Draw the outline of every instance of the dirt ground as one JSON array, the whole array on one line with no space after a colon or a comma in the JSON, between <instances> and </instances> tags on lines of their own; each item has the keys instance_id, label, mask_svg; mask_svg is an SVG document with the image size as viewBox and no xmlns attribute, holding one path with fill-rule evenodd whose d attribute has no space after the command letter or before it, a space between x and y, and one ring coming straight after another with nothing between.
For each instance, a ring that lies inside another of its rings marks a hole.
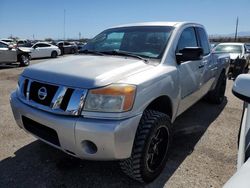
<instances>
[{"instance_id":1,"label":"dirt ground","mask_svg":"<svg viewBox=\"0 0 250 188\"><path fill-rule=\"evenodd\" d=\"M231 177L236 170L237 146L237 138L242 110L242 102L233 96L231 92L233 81L228 81L227 85L226 98L223 104L219 106L209 104L203 101L200 101L178 118L174 124L175 130L174 142L172 148L171 154L166 166L161 176L152 183L147 185L140 184L126 177L120 170L117 162L101 162L80 160L72 157L39 141L19 128L14 121L9 103L9 96L12 90L17 86L18 75L24 70L15 66L0 67L0 171L0 187L83 187L156 187L179 188L185 187L196 188L209 188L213 187L220 188ZM31 64L39 63L45 60L33 60Z\"/></svg>"}]
</instances>

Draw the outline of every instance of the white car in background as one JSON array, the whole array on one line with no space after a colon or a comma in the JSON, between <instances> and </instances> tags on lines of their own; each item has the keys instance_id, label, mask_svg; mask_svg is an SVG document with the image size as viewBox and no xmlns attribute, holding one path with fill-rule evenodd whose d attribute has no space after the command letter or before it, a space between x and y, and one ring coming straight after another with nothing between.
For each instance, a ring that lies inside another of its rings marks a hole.
<instances>
[{"instance_id":1,"label":"white car in background","mask_svg":"<svg viewBox=\"0 0 250 188\"><path fill-rule=\"evenodd\" d=\"M26 47L20 47L23 51L27 51L26 50L31 52L30 54L32 59L35 58L40 58L49 57L56 58L59 54L60 56L61 52L60 49L56 46L48 43L46 42L37 42L31 47L30 48Z\"/></svg>"},{"instance_id":2,"label":"white car in background","mask_svg":"<svg viewBox=\"0 0 250 188\"><path fill-rule=\"evenodd\" d=\"M240 99L244 101L243 110L243 112L241 122L238 141L239 144L238 149L237 170L237 171L224 186L223 188L249 188L250 186L250 132L250 80L250 74L240 74L236 79L234 83L233 90L233 94Z\"/></svg>"},{"instance_id":3,"label":"white car in background","mask_svg":"<svg viewBox=\"0 0 250 188\"><path fill-rule=\"evenodd\" d=\"M249 51L244 43L221 43L219 44L212 50L216 53L229 53L230 57L230 64L228 76L230 80L232 78L235 79L239 74L246 73L247 73L249 69L250 59L250 51Z\"/></svg>"},{"instance_id":4,"label":"white car in background","mask_svg":"<svg viewBox=\"0 0 250 188\"><path fill-rule=\"evenodd\" d=\"M1 40L0 38L0 41L2 41L12 45L16 43L15 42L13 39L6 38L2 38Z\"/></svg>"}]
</instances>

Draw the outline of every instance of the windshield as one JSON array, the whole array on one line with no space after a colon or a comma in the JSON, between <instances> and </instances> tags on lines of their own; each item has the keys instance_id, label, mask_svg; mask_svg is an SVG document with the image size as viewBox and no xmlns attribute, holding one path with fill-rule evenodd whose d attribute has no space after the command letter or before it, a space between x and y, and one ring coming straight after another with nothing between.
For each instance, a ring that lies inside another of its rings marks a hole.
<instances>
[{"instance_id":1,"label":"windshield","mask_svg":"<svg viewBox=\"0 0 250 188\"><path fill-rule=\"evenodd\" d=\"M103 52L112 51L119 51L126 52L148 58L153 58L158 59L162 57L164 51L171 33L174 27L162 26L137 26L135 27L125 27L109 29L104 31L98 35L90 41L84 46L84 50L93 51Z\"/></svg>"},{"instance_id":2,"label":"windshield","mask_svg":"<svg viewBox=\"0 0 250 188\"><path fill-rule=\"evenodd\" d=\"M219 45L215 48L215 52L220 52L235 53L242 53L242 46L240 45Z\"/></svg>"}]
</instances>

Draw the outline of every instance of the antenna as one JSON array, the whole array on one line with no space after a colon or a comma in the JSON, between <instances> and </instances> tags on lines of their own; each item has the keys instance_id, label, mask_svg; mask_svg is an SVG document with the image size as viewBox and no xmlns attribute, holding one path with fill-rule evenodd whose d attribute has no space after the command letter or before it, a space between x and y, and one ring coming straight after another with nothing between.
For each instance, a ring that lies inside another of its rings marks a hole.
<instances>
[{"instance_id":1,"label":"antenna","mask_svg":"<svg viewBox=\"0 0 250 188\"><path fill-rule=\"evenodd\" d=\"M239 20L237 15L236 25L235 36L235 43L237 41L237 37L238 27L238 22Z\"/></svg>"}]
</instances>

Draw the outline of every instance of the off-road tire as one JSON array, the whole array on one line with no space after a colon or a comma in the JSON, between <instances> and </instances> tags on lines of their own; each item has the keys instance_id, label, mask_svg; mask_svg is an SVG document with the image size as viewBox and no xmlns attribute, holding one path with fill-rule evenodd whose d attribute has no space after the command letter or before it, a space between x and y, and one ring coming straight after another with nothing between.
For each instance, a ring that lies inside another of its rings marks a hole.
<instances>
[{"instance_id":1,"label":"off-road tire","mask_svg":"<svg viewBox=\"0 0 250 188\"><path fill-rule=\"evenodd\" d=\"M19 64L20 62L19 66L21 67L28 66L30 63L30 56L27 54L21 54L19 57Z\"/></svg>"},{"instance_id":2,"label":"off-road tire","mask_svg":"<svg viewBox=\"0 0 250 188\"><path fill-rule=\"evenodd\" d=\"M52 58L56 58L58 55L56 51L52 51L51 56Z\"/></svg>"},{"instance_id":3,"label":"off-road tire","mask_svg":"<svg viewBox=\"0 0 250 188\"><path fill-rule=\"evenodd\" d=\"M169 150L172 140L172 125L170 119L166 114L156 111L150 110L146 110L143 115L139 125L136 133L132 151L131 157L120 162L120 166L123 172L131 178L140 182L150 182L154 180L162 171L165 167L168 156ZM152 165L150 169L149 162L149 157L153 157L151 159L152 161L155 154L159 159L157 163L157 158L153 159L156 160L155 170L152 170ZM155 147L154 140L158 137L163 137L161 142L157 143L156 147L158 152L155 152L153 145ZM150 149L153 149L153 152L149 154Z\"/></svg>"},{"instance_id":4,"label":"off-road tire","mask_svg":"<svg viewBox=\"0 0 250 188\"><path fill-rule=\"evenodd\" d=\"M219 77L216 85L214 89L215 90L210 91L206 96L207 97L205 97L208 102L215 104L221 104L224 100L225 96L226 84L227 78L225 74L225 72L222 72Z\"/></svg>"}]
</instances>

